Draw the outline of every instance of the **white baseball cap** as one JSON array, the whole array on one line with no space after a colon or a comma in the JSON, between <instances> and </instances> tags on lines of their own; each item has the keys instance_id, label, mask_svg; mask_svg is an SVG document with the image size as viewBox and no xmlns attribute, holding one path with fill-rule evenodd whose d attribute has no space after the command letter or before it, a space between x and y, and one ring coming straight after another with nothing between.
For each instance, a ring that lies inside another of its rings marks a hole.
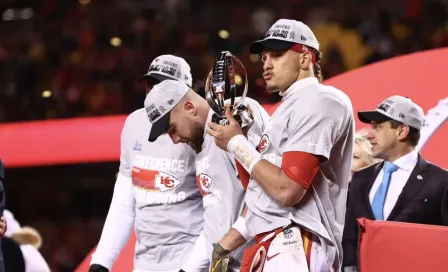
<instances>
[{"instance_id":1,"label":"white baseball cap","mask_svg":"<svg viewBox=\"0 0 448 272\"><path fill-rule=\"evenodd\" d=\"M293 20L287 19L281 19L276 21L267 32L264 39L253 42L250 46L249 50L251 54L260 54L265 47L270 49L277 50L286 50L295 44L300 44L305 45L317 51L319 50L319 44L316 37L312 31L307 25L300 21Z\"/></svg>"},{"instance_id":2,"label":"white baseball cap","mask_svg":"<svg viewBox=\"0 0 448 272\"><path fill-rule=\"evenodd\" d=\"M152 142L155 141L158 137L167 132L169 126L170 116L170 112L182 99L187 93L190 88L183 82L172 80L164 80L153 87L146 97L144 104L148 117L152 125L148 141Z\"/></svg>"},{"instance_id":3,"label":"white baseball cap","mask_svg":"<svg viewBox=\"0 0 448 272\"><path fill-rule=\"evenodd\" d=\"M414 128L420 131L422 127L425 120L424 112L421 107L416 104L409 98L397 95L394 95L381 102L375 110L371 111L362 111L358 112L358 117L361 122L366 123L370 123L373 121L378 122L378 123L390 120L395 120Z\"/></svg>"},{"instance_id":4,"label":"white baseball cap","mask_svg":"<svg viewBox=\"0 0 448 272\"><path fill-rule=\"evenodd\" d=\"M190 88L192 85L192 80L191 69L187 62L183 58L172 55L161 55L153 60L149 67L148 72L141 76L139 80L143 80L149 77L155 78L161 81L167 79L167 78L182 81L186 83Z\"/></svg>"}]
</instances>

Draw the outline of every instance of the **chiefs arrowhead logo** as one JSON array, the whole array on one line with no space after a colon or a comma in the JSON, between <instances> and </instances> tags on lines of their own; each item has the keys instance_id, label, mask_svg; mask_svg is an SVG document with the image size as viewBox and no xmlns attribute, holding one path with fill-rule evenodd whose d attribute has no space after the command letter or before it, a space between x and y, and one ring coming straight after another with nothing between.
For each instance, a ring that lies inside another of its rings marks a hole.
<instances>
[{"instance_id":1,"label":"chiefs arrowhead logo","mask_svg":"<svg viewBox=\"0 0 448 272\"><path fill-rule=\"evenodd\" d=\"M202 195L205 195L211 192L211 190L213 183L213 178L206 174L200 173L202 174L197 175L196 177L197 185Z\"/></svg>"},{"instance_id":2,"label":"chiefs arrowhead logo","mask_svg":"<svg viewBox=\"0 0 448 272\"><path fill-rule=\"evenodd\" d=\"M173 189L177 187L182 184L182 181L171 175L163 172L159 172L159 174L155 176L155 188L162 192L168 191Z\"/></svg>"},{"instance_id":3,"label":"chiefs arrowhead logo","mask_svg":"<svg viewBox=\"0 0 448 272\"><path fill-rule=\"evenodd\" d=\"M269 138L267 134L264 134L261 138L259 143L256 149L260 153L262 153L269 147L270 143Z\"/></svg>"}]
</instances>

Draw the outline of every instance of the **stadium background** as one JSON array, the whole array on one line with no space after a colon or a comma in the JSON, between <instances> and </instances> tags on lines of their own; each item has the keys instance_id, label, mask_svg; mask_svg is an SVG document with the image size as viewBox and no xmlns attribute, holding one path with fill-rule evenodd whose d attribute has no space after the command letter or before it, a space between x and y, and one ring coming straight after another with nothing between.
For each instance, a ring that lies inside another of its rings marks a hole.
<instances>
[{"instance_id":1,"label":"stadium background","mask_svg":"<svg viewBox=\"0 0 448 272\"><path fill-rule=\"evenodd\" d=\"M268 96L264 91L261 76L261 64L256 56L250 56L247 49L250 41L260 37L277 18L283 17L300 19L310 25L319 39L324 55L323 69L325 78L329 78L371 63L414 52L448 46L447 1L400 0L396 1L341 0L331 1L284 0L280 1L199 1L195 0L137 1L56 1L0 1L2 20L0 24L0 122L5 123L51 119L126 114L142 106L144 86L134 80L147 69L150 61L159 54L170 53L184 57L191 65L196 88L201 92L202 81L220 50L230 50L242 60L249 74L250 96L265 104L278 102L275 96ZM98 240L111 198L118 162L110 162L23 167L19 164L6 170L7 206L22 224L35 226L41 233L44 241L41 251L53 271L73 271ZM387 95L396 93L409 96L422 105L426 111L447 95L447 84L443 71L443 56L448 60L448 54L445 48L435 59L423 57L417 62L402 63L393 70L380 67L381 63L361 68L362 76L356 74L358 70L333 79L343 81L355 107L374 106ZM30 152L29 144L40 145L39 139L30 143L13 142L18 154ZM53 148L59 148L65 137L77 137L72 134L66 136L58 134L61 138L53 140ZM0 157L5 156L6 145L12 146L10 142L0 142ZM91 144L100 148L102 142L95 138ZM439 164L438 158L427 157ZM416 80L424 83L416 88ZM3 123L0 132L5 132Z\"/></svg>"}]
</instances>

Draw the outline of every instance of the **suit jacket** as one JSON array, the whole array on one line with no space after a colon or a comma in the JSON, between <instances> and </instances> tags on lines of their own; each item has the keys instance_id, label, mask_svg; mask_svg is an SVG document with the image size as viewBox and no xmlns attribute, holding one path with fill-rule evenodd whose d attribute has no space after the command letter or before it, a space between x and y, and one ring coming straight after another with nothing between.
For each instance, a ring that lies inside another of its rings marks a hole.
<instances>
[{"instance_id":1,"label":"suit jacket","mask_svg":"<svg viewBox=\"0 0 448 272\"><path fill-rule=\"evenodd\" d=\"M389 216L386 220L413 223L448 226L448 171L426 161L419 154L418 161L402 191L396 203ZM351 183L342 244L343 248L343 267L350 266L357 266L358 262L358 226L356 220L358 218L364 217L371 220L375 220L369 199L369 192L375 180L383 166L383 162L361 169L353 175Z\"/></svg>"}]
</instances>

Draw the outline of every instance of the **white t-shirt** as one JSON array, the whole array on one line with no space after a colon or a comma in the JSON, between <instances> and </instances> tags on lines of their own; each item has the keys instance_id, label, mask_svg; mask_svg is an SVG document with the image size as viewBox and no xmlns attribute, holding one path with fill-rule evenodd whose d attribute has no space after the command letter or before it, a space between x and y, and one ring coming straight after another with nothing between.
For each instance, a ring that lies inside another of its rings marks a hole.
<instances>
[{"instance_id":1,"label":"white t-shirt","mask_svg":"<svg viewBox=\"0 0 448 272\"><path fill-rule=\"evenodd\" d=\"M154 142L149 142L148 138L151 126L145 109L139 109L131 114L126 120L121 137L121 151L119 172L110 209L99 244L93 256L91 263L97 263L110 268L113 264L129 238L132 228L135 228L137 239L135 250L134 269L158 271L163 270L178 269L186 262L203 227L203 215L202 198L198 190L195 179L195 152L186 144L174 144L168 135L162 135Z\"/></svg>"},{"instance_id":2,"label":"white t-shirt","mask_svg":"<svg viewBox=\"0 0 448 272\"><path fill-rule=\"evenodd\" d=\"M246 195L245 201L249 209L246 219L246 223L251 231L257 234L273 230L280 227L289 225L291 220L315 234L320 238L329 261L338 263L342 263L342 234L345 217L347 191L354 139L354 121L352 105L348 96L338 89L318 83L317 79L313 77L294 82L283 95L281 104L272 116L269 123L262 136L258 149L264 159L281 168L283 153L293 151L299 151L321 156L320 168L307 192L308 197L293 207L284 207L262 189L255 180L251 179Z\"/></svg>"},{"instance_id":3,"label":"white t-shirt","mask_svg":"<svg viewBox=\"0 0 448 272\"><path fill-rule=\"evenodd\" d=\"M23 254L25 262L26 272L50 272L50 268L41 254L33 245L21 245L21 250Z\"/></svg>"},{"instance_id":4,"label":"white t-shirt","mask_svg":"<svg viewBox=\"0 0 448 272\"><path fill-rule=\"evenodd\" d=\"M240 214L245 191L240 181L233 156L229 153L219 148L215 143L215 139L204 131L204 141L201 152L196 156L197 183L203 197L204 213L204 227L203 232L207 247L209 257L211 257L212 249L212 243L218 242L230 229ZM254 121L248 132L248 140L255 145L259 142L261 134L269 119L269 115L259 103L252 99L246 98L244 102L245 105L249 104L253 111ZM213 114L213 110L210 110L207 121L209 124Z\"/></svg>"}]
</instances>

